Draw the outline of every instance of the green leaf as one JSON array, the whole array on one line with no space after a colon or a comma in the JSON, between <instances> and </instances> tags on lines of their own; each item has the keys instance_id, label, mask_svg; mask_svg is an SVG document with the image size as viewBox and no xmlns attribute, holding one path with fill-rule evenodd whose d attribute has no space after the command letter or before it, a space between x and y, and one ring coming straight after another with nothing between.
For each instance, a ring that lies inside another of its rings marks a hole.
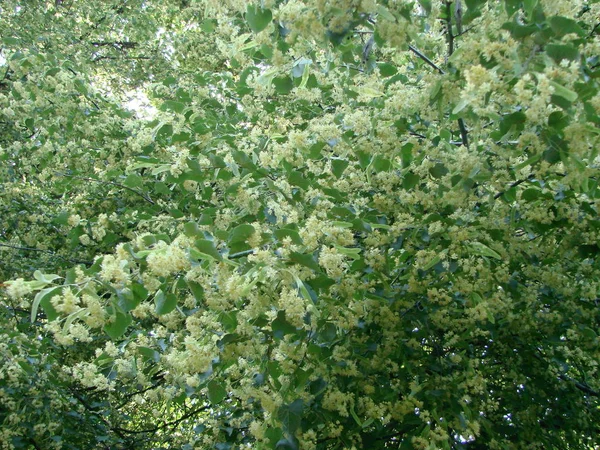
<instances>
[{"instance_id":1,"label":"green leaf","mask_svg":"<svg viewBox=\"0 0 600 450\"><path fill-rule=\"evenodd\" d=\"M395 22L396 18L388 8L383 5L378 5L377 10L378 14L381 18L386 20L388 21Z\"/></svg>"},{"instance_id":2,"label":"green leaf","mask_svg":"<svg viewBox=\"0 0 600 450\"><path fill-rule=\"evenodd\" d=\"M43 274L41 271L37 270L33 274L35 279L39 281L47 284L59 278L62 278L58 275L54 274Z\"/></svg>"},{"instance_id":3,"label":"green leaf","mask_svg":"<svg viewBox=\"0 0 600 450\"><path fill-rule=\"evenodd\" d=\"M294 244L300 245L304 244L297 230L291 229L283 228L281 229L277 229L273 233L278 240L281 241L287 237L291 238L291 239Z\"/></svg>"},{"instance_id":4,"label":"green leaf","mask_svg":"<svg viewBox=\"0 0 600 450\"><path fill-rule=\"evenodd\" d=\"M206 19L201 22L200 27L201 30L206 33L212 33L216 28L217 24L216 20L212 19Z\"/></svg>"},{"instance_id":5,"label":"green leaf","mask_svg":"<svg viewBox=\"0 0 600 450\"><path fill-rule=\"evenodd\" d=\"M436 163L433 167L429 169L429 173L435 178L437 179L442 177L447 174L448 174L448 170L443 163Z\"/></svg>"},{"instance_id":6,"label":"green leaf","mask_svg":"<svg viewBox=\"0 0 600 450\"><path fill-rule=\"evenodd\" d=\"M418 183L420 179L418 175L417 175L412 172L407 172L404 176L403 178L402 185L405 190L409 190L413 188Z\"/></svg>"},{"instance_id":7,"label":"green leaf","mask_svg":"<svg viewBox=\"0 0 600 450\"><path fill-rule=\"evenodd\" d=\"M417 0L419 1L419 3L427 15L431 14L432 8L432 4L431 0Z\"/></svg>"},{"instance_id":8,"label":"green leaf","mask_svg":"<svg viewBox=\"0 0 600 450\"><path fill-rule=\"evenodd\" d=\"M457 114L465 108L469 104L469 100L467 99L461 99L457 104L452 111L452 114L455 115Z\"/></svg>"},{"instance_id":9,"label":"green leaf","mask_svg":"<svg viewBox=\"0 0 600 450\"><path fill-rule=\"evenodd\" d=\"M586 33L576 21L572 19L560 16L554 16L550 17L548 21L552 30L556 36L560 38L568 34L572 34L573 33L583 37Z\"/></svg>"},{"instance_id":10,"label":"green leaf","mask_svg":"<svg viewBox=\"0 0 600 450\"><path fill-rule=\"evenodd\" d=\"M536 200L541 196L541 192L539 189L533 188L528 188L523 191L521 195L522 199L526 200L527 201L532 201Z\"/></svg>"},{"instance_id":11,"label":"green leaf","mask_svg":"<svg viewBox=\"0 0 600 450\"><path fill-rule=\"evenodd\" d=\"M294 84L291 78L287 76L283 77L275 77L272 82L275 88L275 91L279 94L288 94L294 88Z\"/></svg>"},{"instance_id":12,"label":"green leaf","mask_svg":"<svg viewBox=\"0 0 600 450\"><path fill-rule=\"evenodd\" d=\"M196 237L201 235L202 233L198 226L199 225L195 222L187 222L184 226L184 234L189 237Z\"/></svg>"},{"instance_id":13,"label":"green leaf","mask_svg":"<svg viewBox=\"0 0 600 450\"><path fill-rule=\"evenodd\" d=\"M154 349L148 347L140 346L136 348L138 349L137 350L143 357L144 362L159 362L160 358L160 353Z\"/></svg>"},{"instance_id":14,"label":"green leaf","mask_svg":"<svg viewBox=\"0 0 600 450\"><path fill-rule=\"evenodd\" d=\"M223 259L221 255L215 247L213 242L209 240L203 239L199 239L194 242L194 247L190 249L190 252L194 257L213 259L220 261Z\"/></svg>"},{"instance_id":15,"label":"green leaf","mask_svg":"<svg viewBox=\"0 0 600 450\"><path fill-rule=\"evenodd\" d=\"M334 245L338 253L342 254L354 260L360 259L360 253L361 249L359 248L351 248L343 247L338 245Z\"/></svg>"},{"instance_id":16,"label":"green leaf","mask_svg":"<svg viewBox=\"0 0 600 450\"><path fill-rule=\"evenodd\" d=\"M171 100L166 100L168 101L163 102L159 109L162 111L172 111L176 113L182 114L184 112L185 108L185 104L183 103Z\"/></svg>"},{"instance_id":17,"label":"green leaf","mask_svg":"<svg viewBox=\"0 0 600 450\"><path fill-rule=\"evenodd\" d=\"M320 267L316 261L313 254L304 254L296 252L291 252L289 258L293 262L302 265L311 269L317 272L320 272Z\"/></svg>"},{"instance_id":18,"label":"green leaf","mask_svg":"<svg viewBox=\"0 0 600 450\"><path fill-rule=\"evenodd\" d=\"M124 185L128 187L133 188L142 186L143 182L143 181L142 177L137 174L131 173L133 174L129 174L123 182Z\"/></svg>"},{"instance_id":19,"label":"green leaf","mask_svg":"<svg viewBox=\"0 0 600 450\"><path fill-rule=\"evenodd\" d=\"M187 280L187 282L188 286L194 297L197 301L200 301L204 299L204 290L201 284L191 280Z\"/></svg>"},{"instance_id":20,"label":"green leaf","mask_svg":"<svg viewBox=\"0 0 600 450\"><path fill-rule=\"evenodd\" d=\"M569 102L573 102L577 100L578 96L577 93L553 81L550 81L550 85L554 88L554 94L563 98L569 101Z\"/></svg>"},{"instance_id":21,"label":"green leaf","mask_svg":"<svg viewBox=\"0 0 600 450\"><path fill-rule=\"evenodd\" d=\"M155 303L155 310L156 314L160 315L167 314L171 312L176 308L177 304L177 297L174 293L169 293L165 294L162 290L158 290L156 294L154 299Z\"/></svg>"},{"instance_id":22,"label":"green leaf","mask_svg":"<svg viewBox=\"0 0 600 450\"><path fill-rule=\"evenodd\" d=\"M546 52L555 62L559 63L563 60L567 60L571 61L579 59L579 53L578 49L574 46L570 44L555 44L547 44L545 48Z\"/></svg>"},{"instance_id":23,"label":"green leaf","mask_svg":"<svg viewBox=\"0 0 600 450\"><path fill-rule=\"evenodd\" d=\"M51 300L54 296L61 295L63 287L50 287L40 290L36 295L32 303L31 316L31 321L34 323L37 317L38 309L41 305L45 313L48 321L54 321L58 316L58 314L51 302Z\"/></svg>"},{"instance_id":24,"label":"green leaf","mask_svg":"<svg viewBox=\"0 0 600 450\"><path fill-rule=\"evenodd\" d=\"M104 326L104 330L109 337L113 340L115 340L122 336L125 332L128 326L132 323L132 319L131 315L120 310L116 308L116 313L111 319L112 321Z\"/></svg>"},{"instance_id":25,"label":"green leaf","mask_svg":"<svg viewBox=\"0 0 600 450\"><path fill-rule=\"evenodd\" d=\"M227 392L223 385L215 380L211 380L207 385L208 391L208 398L212 404L218 404L222 402L227 396Z\"/></svg>"},{"instance_id":26,"label":"green leaf","mask_svg":"<svg viewBox=\"0 0 600 450\"><path fill-rule=\"evenodd\" d=\"M342 159L336 158L331 160L332 170L333 174L339 179L342 175L346 168L348 167L349 163L346 159Z\"/></svg>"},{"instance_id":27,"label":"green leaf","mask_svg":"<svg viewBox=\"0 0 600 450\"><path fill-rule=\"evenodd\" d=\"M280 406L280 407L277 413L277 418L282 424L285 431L291 434L293 434L297 431L301 424L301 421L304 409L304 403L302 399L298 399L293 402L289 404Z\"/></svg>"},{"instance_id":28,"label":"green leaf","mask_svg":"<svg viewBox=\"0 0 600 450\"><path fill-rule=\"evenodd\" d=\"M254 33L258 33L266 28L272 20L272 14L271 10L254 5L247 5L246 19L251 29Z\"/></svg>"},{"instance_id":29,"label":"green leaf","mask_svg":"<svg viewBox=\"0 0 600 450\"><path fill-rule=\"evenodd\" d=\"M472 242L466 246L471 250L474 255L490 257L500 260L503 258L497 252L491 249L487 246L479 242Z\"/></svg>"},{"instance_id":30,"label":"green leaf","mask_svg":"<svg viewBox=\"0 0 600 450\"><path fill-rule=\"evenodd\" d=\"M522 1L518 0L504 0L504 3L507 14L510 17L516 12L520 9Z\"/></svg>"},{"instance_id":31,"label":"green leaf","mask_svg":"<svg viewBox=\"0 0 600 450\"><path fill-rule=\"evenodd\" d=\"M229 244L244 242L253 235L256 231L252 225L248 224L241 224L230 231L229 236Z\"/></svg>"},{"instance_id":32,"label":"green leaf","mask_svg":"<svg viewBox=\"0 0 600 450\"><path fill-rule=\"evenodd\" d=\"M286 320L284 311L279 311L276 319L271 322L271 327L273 335L276 339L283 339L285 335L294 333L297 331L295 327Z\"/></svg>"},{"instance_id":33,"label":"green leaf","mask_svg":"<svg viewBox=\"0 0 600 450\"><path fill-rule=\"evenodd\" d=\"M227 312L224 311L219 314L219 321L223 327L226 331L231 332L235 331L238 325L237 314L235 311L231 311Z\"/></svg>"},{"instance_id":34,"label":"green leaf","mask_svg":"<svg viewBox=\"0 0 600 450\"><path fill-rule=\"evenodd\" d=\"M6 36L7 37L3 37L2 40L3 44L10 46L15 46L19 45L20 41L18 38Z\"/></svg>"},{"instance_id":35,"label":"green leaf","mask_svg":"<svg viewBox=\"0 0 600 450\"><path fill-rule=\"evenodd\" d=\"M397 67L391 64L387 63L379 63L378 65L379 71L382 77L389 77L395 75L397 72Z\"/></svg>"}]
</instances>

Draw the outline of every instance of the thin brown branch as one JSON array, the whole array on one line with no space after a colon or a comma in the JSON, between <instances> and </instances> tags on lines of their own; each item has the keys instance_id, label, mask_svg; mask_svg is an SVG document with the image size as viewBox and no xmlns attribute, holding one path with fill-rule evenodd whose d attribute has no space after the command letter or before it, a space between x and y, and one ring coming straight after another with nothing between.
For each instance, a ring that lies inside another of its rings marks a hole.
<instances>
[{"instance_id":1,"label":"thin brown branch","mask_svg":"<svg viewBox=\"0 0 600 450\"><path fill-rule=\"evenodd\" d=\"M452 17L453 15L451 6L453 2L450 0L446 0L445 4L446 8L447 33L448 49L448 58L453 54L454 50L454 35L452 29Z\"/></svg>"},{"instance_id":2,"label":"thin brown branch","mask_svg":"<svg viewBox=\"0 0 600 450\"><path fill-rule=\"evenodd\" d=\"M438 66L426 56L412 45L409 45L409 49L416 55L441 74L445 74L444 70L442 69Z\"/></svg>"}]
</instances>

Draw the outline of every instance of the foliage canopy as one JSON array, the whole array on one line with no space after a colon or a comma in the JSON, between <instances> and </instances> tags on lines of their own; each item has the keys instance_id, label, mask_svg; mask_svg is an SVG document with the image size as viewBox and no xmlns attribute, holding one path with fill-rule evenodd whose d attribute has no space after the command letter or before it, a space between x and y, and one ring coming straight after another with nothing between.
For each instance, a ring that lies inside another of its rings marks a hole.
<instances>
[{"instance_id":1,"label":"foliage canopy","mask_svg":"<svg viewBox=\"0 0 600 450\"><path fill-rule=\"evenodd\" d=\"M418 0L260 0L107 0L102 2L5 0L0 7L0 277L5 288L0 297L0 443L2 448L64 448L450 449L593 448L600 429L599 326L600 322L599 55L600 3L596 0Z\"/></svg>"}]
</instances>

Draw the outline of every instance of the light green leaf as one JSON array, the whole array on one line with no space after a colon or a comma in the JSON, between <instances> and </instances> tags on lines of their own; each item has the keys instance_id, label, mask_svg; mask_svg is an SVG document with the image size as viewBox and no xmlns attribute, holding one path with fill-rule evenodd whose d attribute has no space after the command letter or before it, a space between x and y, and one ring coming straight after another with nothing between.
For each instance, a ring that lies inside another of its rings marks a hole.
<instances>
[{"instance_id":1,"label":"light green leaf","mask_svg":"<svg viewBox=\"0 0 600 450\"><path fill-rule=\"evenodd\" d=\"M503 258L498 253L482 243L476 241L466 245L471 251L474 255L490 257L500 260Z\"/></svg>"},{"instance_id":2,"label":"light green leaf","mask_svg":"<svg viewBox=\"0 0 600 450\"><path fill-rule=\"evenodd\" d=\"M454 115L457 114L465 108L469 103L469 101L470 100L462 98L454 108L452 111L453 116Z\"/></svg>"},{"instance_id":3,"label":"light green leaf","mask_svg":"<svg viewBox=\"0 0 600 450\"><path fill-rule=\"evenodd\" d=\"M31 309L31 321L35 322L38 312L39 307L42 306L46 314L48 321L52 321L58 317L58 314L54 308L50 301L54 296L61 294L63 287L49 287L39 291L34 298Z\"/></svg>"},{"instance_id":4,"label":"light green leaf","mask_svg":"<svg viewBox=\"0 0 600 450\"><path fill-rule=\"evenodd\" d=\"M62 278L58 275L54 274L43 274L41 271L37 270L33 274L35 279L43 283L47 284L59 278Z\"/></svg>"},{"instance_id":5,"label":"light green leaf","mask_svg":"<svg viewBox=\"0 0 600 450\"><path fill-rule=\"evenodd\" d=\"M563 98L569 101L569 102L573 102L577 100L578 96L577 93L553 81L550 81L550 85L554 88L554 94Z\"/></svg>"},{"instance_id":6,"label":"light green leaf","mask_svg":"<svg viewBox=\"0 0 600 450\"><path fill-rule=\"evenodd\" d=\"M342 254L354 260L360 259L360 253L361 249L359 248L349 248L337 245L334 245L338 253Z\"/></svg>"}]
</instances>

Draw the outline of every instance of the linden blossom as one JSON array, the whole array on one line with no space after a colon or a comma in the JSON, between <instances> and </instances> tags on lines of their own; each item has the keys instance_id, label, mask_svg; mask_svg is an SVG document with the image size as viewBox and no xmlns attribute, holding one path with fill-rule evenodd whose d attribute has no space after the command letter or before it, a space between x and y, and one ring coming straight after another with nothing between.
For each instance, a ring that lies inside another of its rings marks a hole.
<instances>
[{"instance_id":1,"label":"linden blossom","mask_svg":"<svg viewBox=\"0 0 600 450\"><path fill-rule=\"evenodd\" d=\"M584 0L419 0L415 1L335 0L66 2L3 0L0 24L0 297L0 448L131 448L384 449L513 448L527 446L592 449L600 419L599 345L598 189L600 89L597 66L600 3Z\"/></svg>"}]
</instances>

